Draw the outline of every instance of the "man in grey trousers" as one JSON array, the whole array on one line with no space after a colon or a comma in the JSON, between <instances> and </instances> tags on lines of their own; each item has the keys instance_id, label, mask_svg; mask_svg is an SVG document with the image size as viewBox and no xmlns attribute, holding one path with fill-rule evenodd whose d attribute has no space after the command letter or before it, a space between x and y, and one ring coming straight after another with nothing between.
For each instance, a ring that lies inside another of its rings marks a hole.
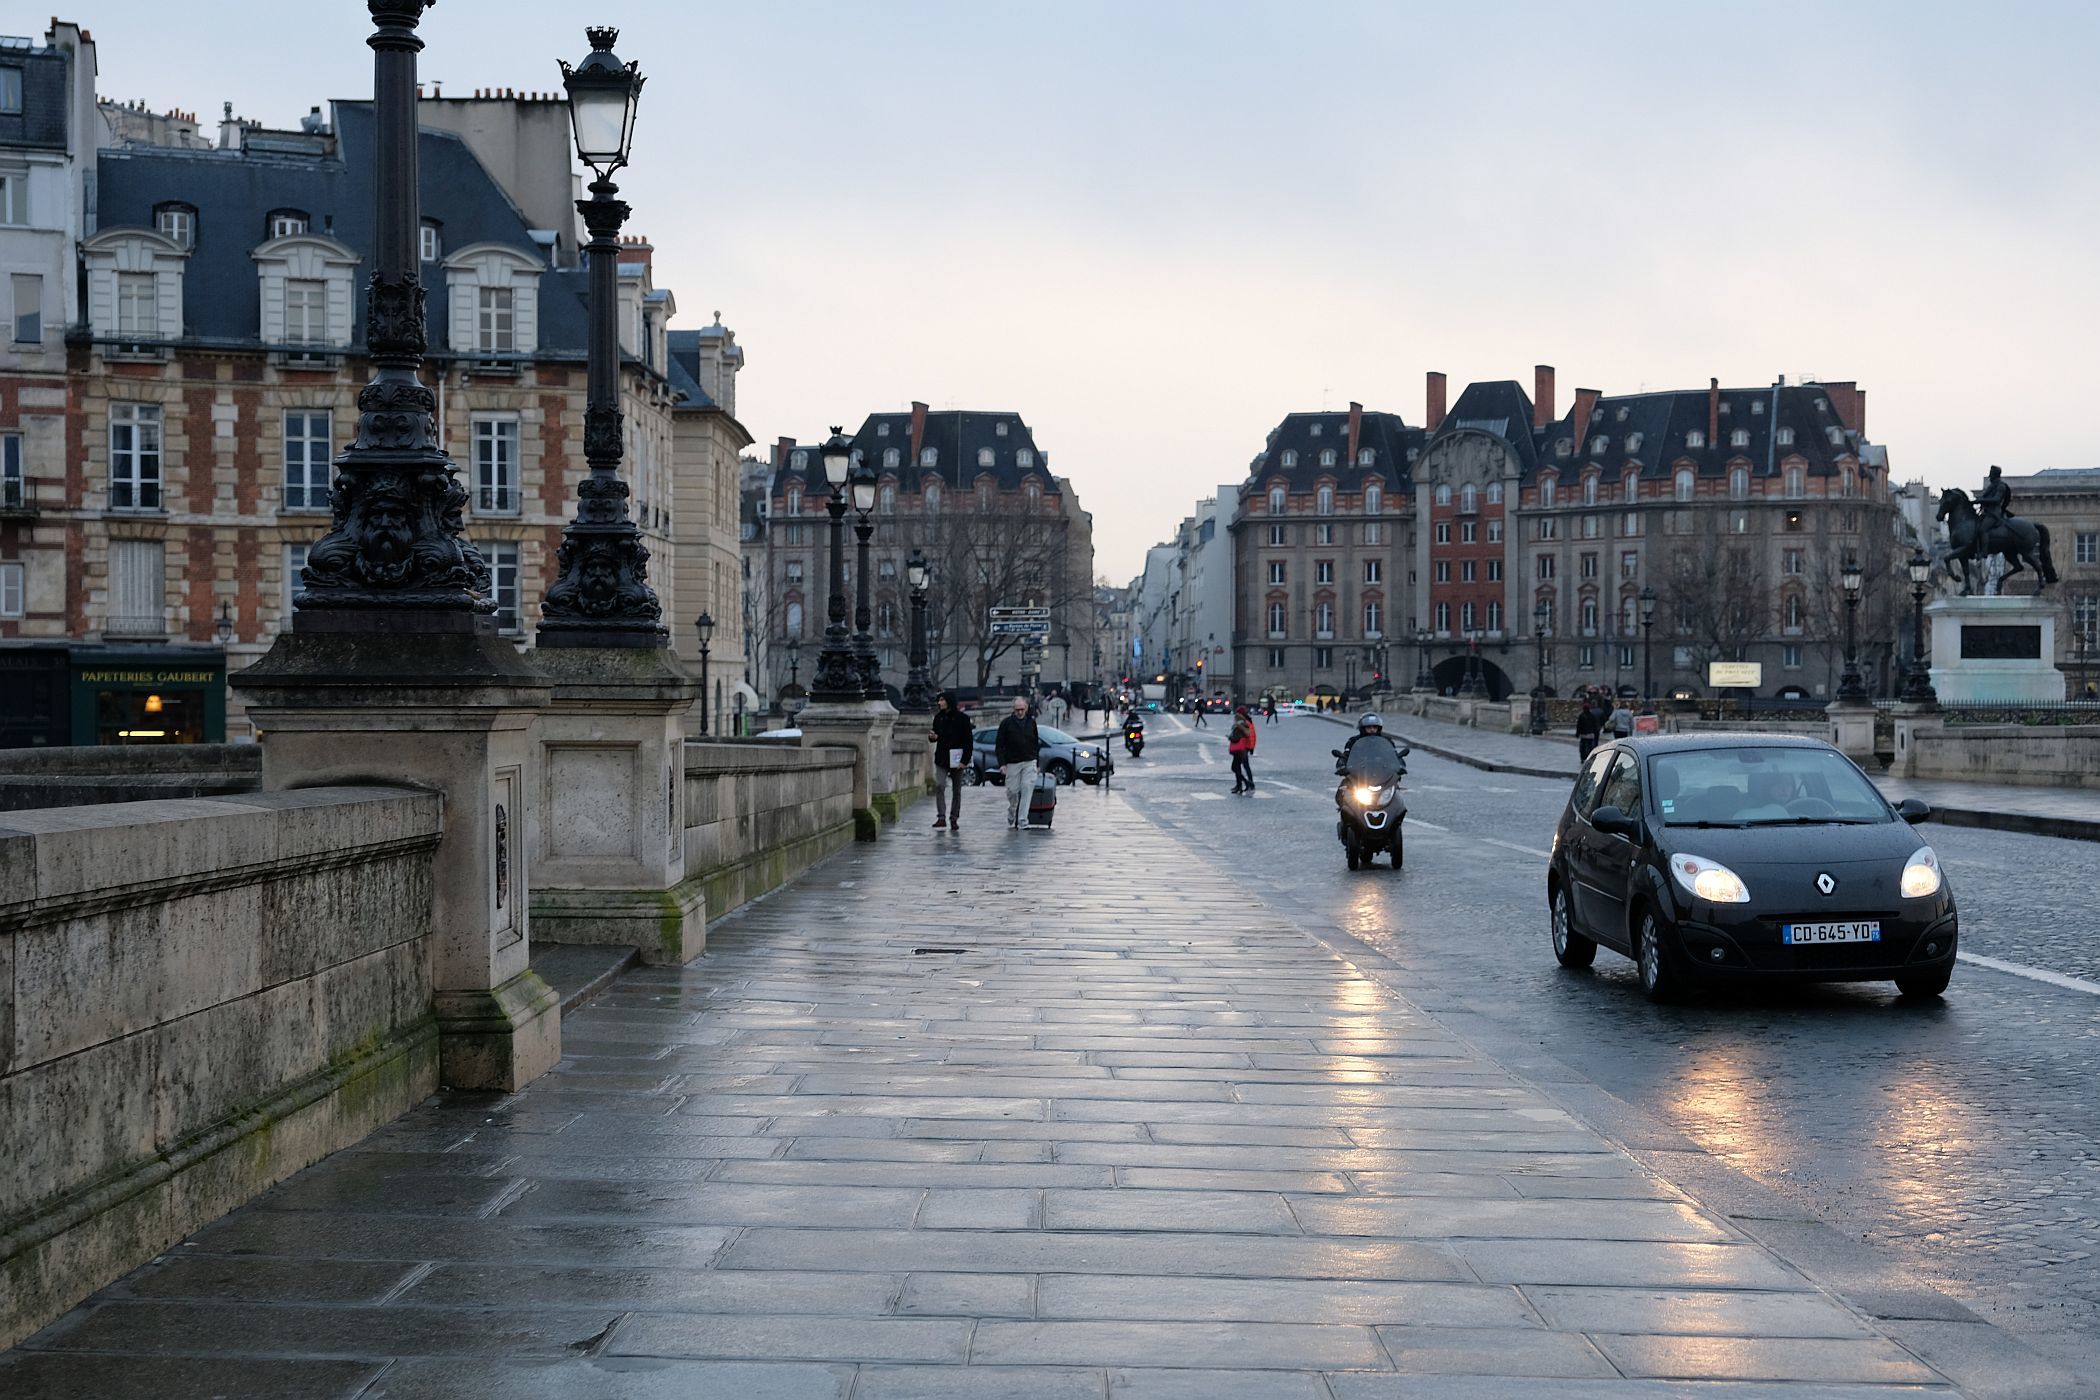
<instances>
[{"instance_id":1,"label":"man in grey trousers","mask_svg":"<svg viewBox=\"0 0 2100 1400\"><path fill-rule=\"evenodd\" d=\"M1000 722L995 738L995 756L1001 767L1009 806L1009 827L1018 829L1025 820L1035 783L1041 742L1035 720L1030 716L1026 697L1016 696L1012 703L1012 713Z\"/></svg>"}]
</instances>

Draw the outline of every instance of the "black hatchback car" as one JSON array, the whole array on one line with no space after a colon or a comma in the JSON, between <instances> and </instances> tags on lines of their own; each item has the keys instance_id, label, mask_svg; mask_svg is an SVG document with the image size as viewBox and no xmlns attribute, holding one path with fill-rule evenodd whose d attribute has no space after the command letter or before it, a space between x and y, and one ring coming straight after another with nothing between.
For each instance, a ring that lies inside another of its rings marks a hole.
<instances>
[{"instance_id":1,"label":"black hatchback car","mask_svg":"<svg viewBox=\"0 0 2100 1400\"><path fill-rule=\"evenodd\" d=\"M1948 986L1957 948L1957 914L1951 890L1934 852L1910 828L1930 811L1914 799L1893 808L1856 765L1830 744L1803 737L1710 734L1636 737L1605 744L1587 760L1556 830L1547 882L1553 949L1563 967L1587 967L1601 944L1634 959L1646 995L1664 1001L1702 979L1891 980L1907 996L1936 997Z\"/></svg>"}]
</instances>

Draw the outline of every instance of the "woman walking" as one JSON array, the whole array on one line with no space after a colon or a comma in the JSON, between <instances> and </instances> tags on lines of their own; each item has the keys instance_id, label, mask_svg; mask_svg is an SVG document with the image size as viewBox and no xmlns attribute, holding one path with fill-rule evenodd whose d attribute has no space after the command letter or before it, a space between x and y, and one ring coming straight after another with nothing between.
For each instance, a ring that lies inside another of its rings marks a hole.
<instances>
[{"instance_id":1,"label":"woman walking","mask_svg":"<svg viewBox=\"0 0 2100 1400\"><path fill-rule=\"evenodd\" d=\"M1228 736L1228 746L1235 783L1233 794L1251 793L1255 786L1251 771L1251 756L1257 744L1257 731L1247 708L1243 706L1237 708L1234 722Z\"/></svg>"},{"instance_id":2,"label":"woman walking","mask_svg":"<svg viewBox=\"0 0 2100 1400\"><path fill-rule=\"evenodd\" d=\"M935 829L959 830L960 804L964 775L973 758L973 731L969 718L960 710L951 691L938 694L931 733L937 772Z\"/></svg>"}]
</instances>

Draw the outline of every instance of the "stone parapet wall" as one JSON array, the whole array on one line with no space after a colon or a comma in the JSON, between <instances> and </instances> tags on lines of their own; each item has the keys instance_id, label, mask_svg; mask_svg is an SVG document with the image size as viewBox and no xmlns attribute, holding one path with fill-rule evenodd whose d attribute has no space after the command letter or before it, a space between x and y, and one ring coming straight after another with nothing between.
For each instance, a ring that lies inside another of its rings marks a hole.
<instances>
[{"instance_id":1,"label":"stone parapet wall","mask_svg":"<svg viewBox=\"0 0 2100 1400\"><path fill-rule=\"evenodd\" d=\"M1927 716L1919 721L1899 721L1900 738L1897 768L1901 775L1923 779L1952 779L1986 783L2100 789L2100 724L2059 726L1994 725L1947 725Z\"/></svg>"},{"instance_id":2,"label":"stone parapet wall","mask_svg":"<svg viewBox=\"0 0 2100 1400\"><path fill-rule=\"evenodd\" d=\"M702 883L707 918L712 921L786 881L854 840L854 755L850 749L801 747L764 741L689 741L685 747L685 855L688 880Z\"/></svg>"},{"instance_id":3,"label":"stone parapet wall","mask_svg":"<svg viewBox=\"0 0 2100 1400\"><path fill-rule=\"evenodd\" d=\"M100 745L0 750L0 812L80 805L205 796L256 791L261 786L261 748L252 744L216 744L208 745Z\"/></svg>"},{"instance_id":4,"label":"stone parapet wall","mask_svg":"<svg viewBox=\"0 0 2100 1400\"><path fill-rule=\"evenodd\" d=\"M395 1117L436 1088L438 1060L431 978L431 860L442 831L438 796L393 788L326 787L287 792L16 812L0 823L0 1346L13 1343L97 1288L282 1179Z\"/></svg>"}]
</instances>

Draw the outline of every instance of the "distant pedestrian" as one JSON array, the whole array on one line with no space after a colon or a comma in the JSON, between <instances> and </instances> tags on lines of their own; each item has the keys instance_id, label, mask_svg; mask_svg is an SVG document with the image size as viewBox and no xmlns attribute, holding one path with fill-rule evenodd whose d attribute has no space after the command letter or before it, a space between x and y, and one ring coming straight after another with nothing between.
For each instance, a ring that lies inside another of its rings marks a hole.
<instances>
[{"instance_id":1,"label":"distant pedestrian","mask_svg":"<svg viewBox=\"0 0 2100 1400\"><path fill-rule=\"evenodd\" d=\"M1204 702L1199 699L1194 705L1194 723L1192 727L1197 728L1207 727L1206 716L1206 708Z\"/></svg>"},{"instance_id":2,"label":"distant pedestrian","mask_svg":"<svg viewBox=\"0 0 2100 1400\"><path fill-rule=\"evenodd\" d=\"M965 774L973 760L973 730L968 716L962 712L952 692L941 692L936 701L936 710L930 734L937 773L935 829L959 830L960 804Z\"/></svg>"},{"instance_id":3,"label":"distant pedestrian","mask_svg":"<svg viewBox=\"0 0 2100 1400\"><path fill-rule=\"evenodd\" d=\"M1018 830L1026 815L1035 783L1041 741L1036 722L1030 715L1025 697L1015 696L1011 714L1000 722L995 739L995 756L1001 767L1009 806L1009 827Z\"/></svg>"},{"instance_id":4,"label":"distant pedestrian","mask_svg":"<svg viewBox=\"0 0 2100 1400\"><path fill-rule=\"evenodd\" d=\"M1633 713L1624 700L1620 699L1611 712L1607 726L1612 734L1617 738L1623 739L1631 735L1633 728Z\"/></svg>"},{"instance_id":5,"label":"distant pedestrian","mask_svg":"<svg viewBox=\"0 0 2100 1400\"><path fill-rule=\"evenodd\" d=\"M1585 697L1575 725L1580 760L1586 761L1597 745L1606 717L1593 693Z\"/></svg>"},{"instance_id":6,"label":"distant pedestrian","mask_svg":"<svg viewBox=\"0 0 2100 1400\"><path fill-rule=\"evenodd\" d=\"M1256 727L1245 706L1237 710L1228 738L1228 746L1235 783L1233 794L1251 793L1255 786L1251 771L1251 757L1257 745Z\"/></svg>"},{"instance_id":7,"label":"distant pedestrian","mask_svg":"<svg viewBox=\"0 0 2100 1400\"><path fill-rule=\"evenodd\" d=\"M1274 724L1277 720L1277 706L1275 701L1272 697L1264 700L1262 704L1263 713L1268 723Z\"/></svg>"}]
</instances>

